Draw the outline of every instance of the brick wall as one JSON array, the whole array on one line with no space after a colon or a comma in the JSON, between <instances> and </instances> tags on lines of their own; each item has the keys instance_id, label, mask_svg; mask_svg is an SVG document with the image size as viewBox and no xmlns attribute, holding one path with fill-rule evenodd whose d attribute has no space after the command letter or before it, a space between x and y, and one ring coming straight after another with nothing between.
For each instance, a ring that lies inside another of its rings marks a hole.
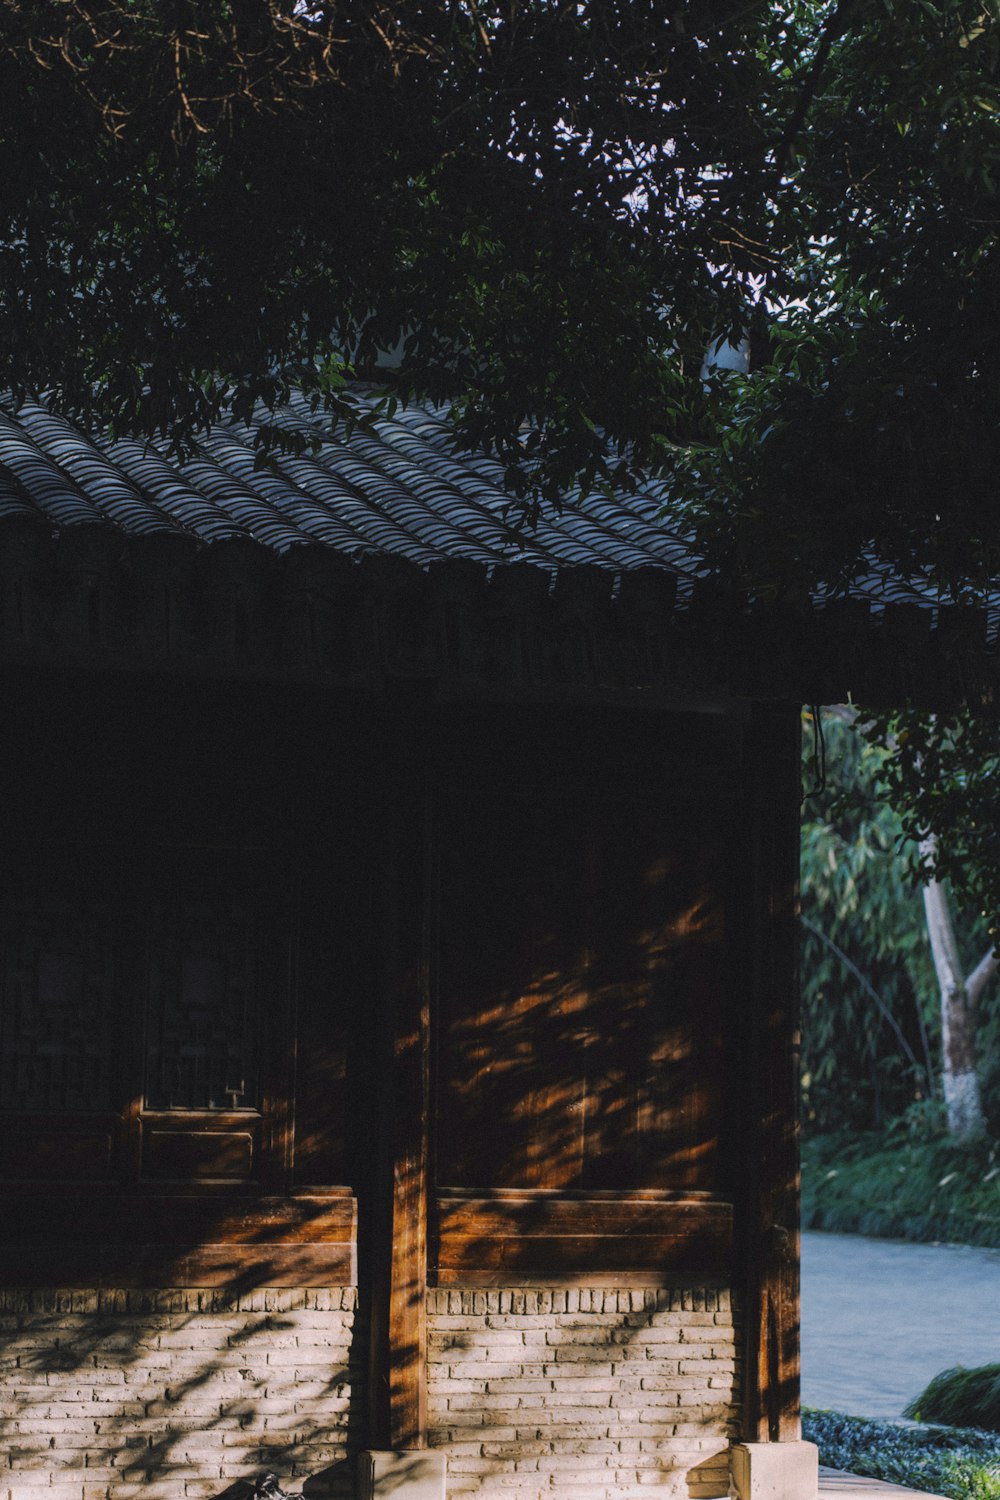
<instances>
[{"instance_id":1,"label":"brick wall","mask_svg":"<svg viewBox=\"0 0 1000 1500\"><path fill-rule=\"evenodd\" d=\"M199 1500L224 1494L232 1483L273 1467L287 1487L317 1495L349 1493L354 1469L345 1462L357 1412L349 1413L351 1384L359 1385L353 1346L356 1293L351 1287L322 1290L259 1290L239 1295L215 1290L0 1292L0 1500Z\"/></svg>"},{"instance_id":2,"label":"brick wall","mask_svg":"<svg viewBox=\"0 0 1000 1500\"><path fill-rule=\"evenodd\" d=\"M482 1290L431 1291L429 1320L431 1444L448 1451L449 1493L479 1490L484 1497L517 1495L517 1500L561 1494L576 1500L627 1500L628 1496L699 1497L727 1495L729 1478L727 1448L737 1433L737 1338L729 1292L711 1289Z\"/></svg>"},{"instance_id":3,"label":"brick wall","mask_svg":"<svg viewBox=\"0 0 1000 1500\"><path fill-rule=\"evenodd\" d=\"M359 1408L351 1409L351 1386L360 1387L361 1339L355 1340L355 1290L324 1290L0 1292L0 1500L213 1500L236 1482L273 1466L285 1487L315 1496L350 1494ZM737 1331L726 1291L695 1289L439 1290L429 1293L431 1442L448 1451L449 1491L528 1500L559 1494L578 1500L628 1500L628 1496L694 1500L728 1493L727 1447L735 1431Z\"/></svg>"}]
</instances>

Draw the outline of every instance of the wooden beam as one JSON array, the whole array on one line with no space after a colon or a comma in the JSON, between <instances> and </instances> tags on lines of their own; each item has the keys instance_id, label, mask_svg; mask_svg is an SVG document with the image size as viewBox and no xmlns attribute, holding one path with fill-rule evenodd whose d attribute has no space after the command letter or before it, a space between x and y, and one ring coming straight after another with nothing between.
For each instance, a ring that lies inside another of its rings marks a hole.
<instances>
[{"instance_id":1,"label":"wooden beam","mask_svg":"<svg viewBox=\"0 0 1000 1500\"><path fill-rule=\"evenodd\" d=\"M743 1426L746 1441L795 1441L801 1436L799 1405L799 1227L798 1111L799 1065L797 943L799 830L799 714L796 704L758 705L748 726L745 764L750 870L743 930L749 949L750 989L743 1042L746 1065L743 1095L746 1118L745 1198L740 1216L740 1253L745 1270L746 1334Z\"/></svg>"},{"instance_id":2,"label":"wooden beam","mask_svg":"<svg viewBox=\"0 0 1000 1500\"><path fill-rule=\"evenodd\" d=\"M725 1202L675 1196L636 1198L623 1194L605 1198L566 1198L534 1194L437 1197L432 1201L432 1270L438 1285L487 1285L550 1277L572 1285L575 1275L645 1273L647 1282L654 1285L666 1272L726 1280L732 1273L732 1207Z\"/></svg>"},{"instance_id":3,"label":"wooden beam","mask_svg":"<svg viewBox=\"0 0 1000 1500\"><path fill-rule=\"evenodd\" d=\"M199 1193L195 1190L133 1192L111 1184L30 1184L6 1184L4 1191L5 1216L0 1237L0 1275L10 1282L38 1287L80 1286L227 1286L234 1289L268 1286L322 1287L356 1282L356 1205L351 1194L299 1193L293 1196Z\"/></svg>"}]
</instances>

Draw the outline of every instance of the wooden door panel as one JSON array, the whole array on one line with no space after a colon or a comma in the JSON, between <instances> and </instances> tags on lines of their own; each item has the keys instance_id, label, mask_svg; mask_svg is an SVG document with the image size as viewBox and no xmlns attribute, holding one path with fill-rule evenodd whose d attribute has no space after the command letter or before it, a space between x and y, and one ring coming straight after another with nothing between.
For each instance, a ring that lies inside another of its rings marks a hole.
<instances>
[{"instance_id":1,"label":"wooden door panel","mask_svg":"<svg viewBox=\"0 0 1000 1500\"><path fill-rule=\"evenodd\" d=\"M437 1182L453 1189L722 1190L723 1044L728 987L726 909L730 880L723 805L689 789L620 777L613 759L575 768L569 759L546 791L524 763L519 774L478 787L451 781L440 797L437 996L440 1031L437 1077Z\"/></svg>"}]
</instances>

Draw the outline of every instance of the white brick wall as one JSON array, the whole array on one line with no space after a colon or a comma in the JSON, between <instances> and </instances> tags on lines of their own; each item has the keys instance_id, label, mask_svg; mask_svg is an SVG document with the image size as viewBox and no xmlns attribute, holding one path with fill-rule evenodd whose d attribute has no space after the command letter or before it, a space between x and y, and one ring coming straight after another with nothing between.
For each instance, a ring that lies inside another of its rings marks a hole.
<instances>
[{"instance_id":1,"label":"white brick wall","mask_svg":"<svg viewBox=\"0 0 1000 1500\"><path fill-rule=\"evenodd\" d=\"M299 1490L308 1477L311 1496L349 1493L354 1469L346 1460L358 1410L349 1415L352 1384L360 1388L361 1340L354 1353L355 1289L261 1290L240 1294L210 1290L0 1292L0 1500L199 1500L222 1495L235 1480L253 1477L273 1466L286 1487Z\"/></svg>"},{"instance_id":2,"label":"white brick wall","mask_svg":"<svg viewBox=\"0 0 1000 1500\"><path fill-rule=\"evenodd\" d=\"M728 1447L736 1434L738 1342L729 1292L705 1288L624 1290L608 1288L571 1290L439 1290L429 1293L429 1399L432 1445L447 1450L449 1494L478 1490L482 1497L552 1500L556 1494L579 1500L650 1500L651 1487L659 1500L688 1500L728 1494Z\"/></svg>"},{"instance_id":3,"label":"white brick wall","mask_svg":"<svg viewBox=\"0 0 1000 1500\"><path fill-rule=\"evenodd\" d=\"M0 1292L0 1500L209 1500L226 1494L233 1483L273 1466L285 1487L315 1496L350 1494L360 1410L350 1402L365 1356L355 1333L356 1292L333 1290ZM429 1293L431 1444L447 1450L450 1493L480 1492L482 1500L500 1500L517 1490L516 1500L650 1500L698 1500L728 1491L727 1447L735 1431L737 1343L729 1295L713 1289L439 1290Z\"/></svg>"}]
</instances>

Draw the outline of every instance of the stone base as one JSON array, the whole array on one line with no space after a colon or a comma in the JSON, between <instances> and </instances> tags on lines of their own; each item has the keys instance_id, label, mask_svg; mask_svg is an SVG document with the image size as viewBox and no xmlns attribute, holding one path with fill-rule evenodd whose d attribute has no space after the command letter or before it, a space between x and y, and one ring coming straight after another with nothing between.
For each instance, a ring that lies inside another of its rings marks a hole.
<instances>
[{"instance_id":1,"label":"stone base","mask_svg":"<svg viewBox=\"0 0 1000 1500\"><path fill-rule=\"evenodd\" d=\"M818 1492L818 1449L812 1442L788 1442L735 1444L731 1451L733 1485L740 1500L816 1500Z\"/></svg>"},{"instance_id":2,"label":"stone base","mask_svg":"<svg viewBox=\"0 0 1000 1500\"><path fill-rule=\"evenodd\" d=\"M446 1459L444 1454L425 1450L362 1450L358 1460L358 1500L445 1500Z\"/></svg>"}]
</instances>

